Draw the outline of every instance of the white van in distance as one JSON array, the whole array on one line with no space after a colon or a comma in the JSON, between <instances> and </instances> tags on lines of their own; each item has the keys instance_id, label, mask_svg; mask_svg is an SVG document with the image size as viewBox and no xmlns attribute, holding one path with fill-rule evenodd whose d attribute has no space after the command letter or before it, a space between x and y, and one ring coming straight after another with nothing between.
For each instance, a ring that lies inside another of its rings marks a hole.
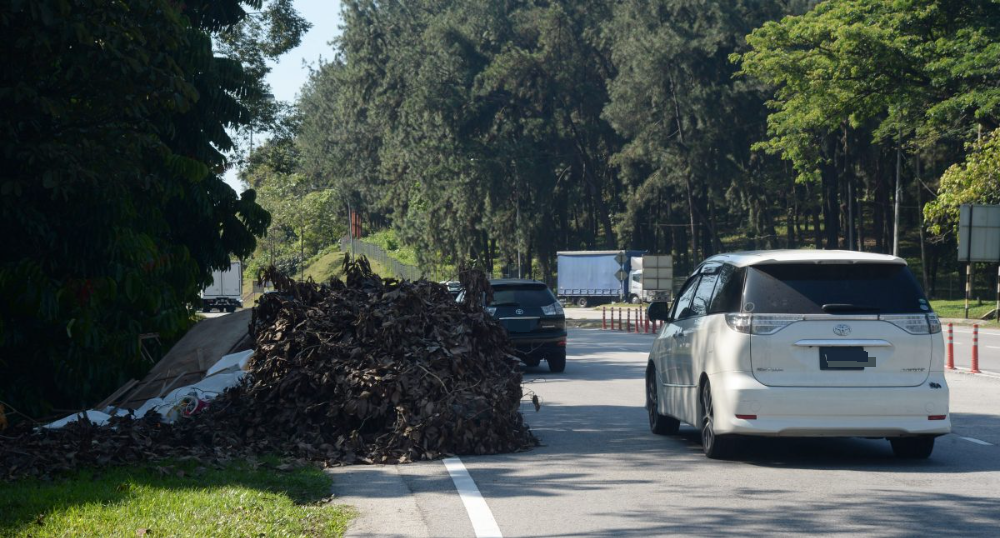
<instances>
[{"instance_id":1,"label":"white van in distance","mask_svg":"<svg viewBox=\"0 0 1000 538\"><path fill-rule=\"evenodd\" d=\"M897 257L849 251L781 250L716 255L703 262L686 282L669 311L665 303L653 303L648 310L649 319L666 321L649 355L646 376L646 404L653 433L674 434L682 420L701 429L704 453L712 459L736 456L739 435L812 437L829 436L887 437L897 458L928 458L936 437L950 432L949 394L944 375L944 348L940 324L904 260Z\"/></svg>"}]
</instances>

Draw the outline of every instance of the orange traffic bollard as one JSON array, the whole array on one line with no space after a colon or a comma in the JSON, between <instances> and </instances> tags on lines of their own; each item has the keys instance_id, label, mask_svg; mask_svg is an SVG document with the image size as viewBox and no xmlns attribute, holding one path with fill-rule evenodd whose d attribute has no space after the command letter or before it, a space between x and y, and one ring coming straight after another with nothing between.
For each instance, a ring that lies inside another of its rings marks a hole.
<instances>
[{"instance_id":1,"label":"orange traffic bollard","mask_svg":"<svg viewBox=\"0 0 1000 538\"><path fill-rule=\"evenodd\" d=\"M607 330L607 324L606 307L602 307L602 328L603 330Z\"/></svg>"},{"instance_id":2,"label":"orange traffic bollard","mask_svg":"<svg viewBox=\"0 0 1000 538\"><path fill-rule=\"evenodd\" d=\"M622 310L620 306L618 309L618 330L621 331L623 330L623 327Z\"/></svg>"},{"instance_id":3,"label":"orange traffic bollard","mask_svg":"<svg viewBox=\"0 0 1000 538\"><path fill-rule=\"evenodd\" d=\"M631 332L631 311L630 309L626 309L626 321L627 325L626 328L626 332Z\"/></svg>"},{"instance_id":4,"label":"orange traffic bollard","mask_svg":"<svg viewBox=\"0 0 1000 538\"><path fill-rule=\"evenodd\" d=\"M970 373L981 373L978 367L979 363L978 350L978 325L973 325L973 336L972 359L971 364Z\"/></svg>"},{"instance_id":5,"label":"orange traffic bollard","mask_svg":"<svg viewBox=\"0 0 1000 538\"><path fill-rule=\"evenodd\" d=\"M955 369L954 362L954 354L953 331L953 324L948 322L947 344L946 351L946 369L953 370Z\"/></svg>"}]
</instances>

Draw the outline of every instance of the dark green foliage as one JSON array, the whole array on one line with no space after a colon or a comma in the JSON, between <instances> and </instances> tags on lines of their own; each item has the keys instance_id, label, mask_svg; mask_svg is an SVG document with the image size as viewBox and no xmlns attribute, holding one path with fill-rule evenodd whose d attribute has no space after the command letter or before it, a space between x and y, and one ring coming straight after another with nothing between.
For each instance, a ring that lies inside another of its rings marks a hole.
<instances>
[{"instance_id":1,"label":"dark green foliage","mask_svg":"<svg viewBox=\"0 0 1000 538\"><path fill-rule=\"evenodd\" d=\"M270 218L256 202L253 190L240 197L220 179L227 162L222 153L232 146L225 129L247 124L251 116L239 100L252 94L254 86L237 61L213 56L210 33L236 24L245 14L238 0L178 4L164 0L116 2L41 0L29 2L6 1L0 12L4 68L0 85L0 141L0 222L7 233L0 266L0 398L28 414L41 414L52 408L77 408L101 398L130 377L139 376L149 366L140 362L138 334L156 331L166 338L187 328L190 306L215 267L228 267L230 256L249 256Z\"/></svg>"},{"instance_id":2,"label":"dark green foliage","mask_svg":"<svg viewBox=\"0 0 1000 538\"><path fill-rule=\"evenodd\" d=\"M945 235L925 240L920 206L936 196L941 174L966 156L966 143L1000 126L1000 4L991 1L777 0L623 0L619 1L353 0L343 3L344 32L336 43L336 57L315 71L298 104L302 122L292 136L299 157L293 173L305 174L304 188L336 192L336 218L346 223L348 207L361 211L370 229L389 227L429 265L445 262L508 269L520 256L525 274L549 279L556 250L630 248L675 255L678 275L718 251L785 247L844 248L891 253L898 197L901 255L922 260L931 288L939 264L947 268L954 246ZM901 194L896 195L897 161Z\"/></svg>"}]
</instances>

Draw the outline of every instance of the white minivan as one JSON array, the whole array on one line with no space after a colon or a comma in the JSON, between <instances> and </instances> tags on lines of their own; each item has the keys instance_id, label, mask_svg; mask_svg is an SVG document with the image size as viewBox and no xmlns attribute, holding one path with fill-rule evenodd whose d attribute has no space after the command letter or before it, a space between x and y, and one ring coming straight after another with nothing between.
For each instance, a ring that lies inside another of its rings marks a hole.
<instances>
[{"instance_id":1,"label":"white minivan","mask_svg":"<svg viewBox=\"0 0 1000 538\"><path fill-rule=\"evenodd\" d=\"M671 309L664 303L652 303L648 310L649 319L665 321L650 352L646 375L646 403L651 431L663 435L675 433L682 421L700 428L704 452L710 458L734 457L739 436L851 437L887 437L897 458L928 458L936 437L950 432L949 393L944 375L942 327L904 260L893 256L846 251L780 250L715 255L703 262L681 288Z\"/></svg>"}]
</instances>

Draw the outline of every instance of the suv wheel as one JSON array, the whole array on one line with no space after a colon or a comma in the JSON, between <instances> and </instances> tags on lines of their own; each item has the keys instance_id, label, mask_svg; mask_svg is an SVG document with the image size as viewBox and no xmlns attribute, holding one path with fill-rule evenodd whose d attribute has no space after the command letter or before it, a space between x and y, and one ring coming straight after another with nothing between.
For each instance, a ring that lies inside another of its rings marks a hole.
<instances>
[{"instance_id":1,"label":"suv wheel","mask_svg":"<svg viewBox=\"0 0 1000 538\"><path fill-rule=\"evenodd\" d=\"M546 357L546 359L550 372L555 373L560 373L565 370L566 360L566 352L564 348Z\"/></svg>"},{"instance_id":2,"label":"suv wheel","mask_svg":"<svg viewBox=\"0 0 1000 538\"><path fill-rule=\"evenodd\" d=\"M735 449L736 440L733 436L721 435L716 434L714 428L714 409L710 383L706 381L701 392L702 415L701 436L703 446L703 450L706 456L711 459L726 459L732 456Z\"/></svg>"},{"instance_id":3,"label":"suv wheel","mask_svg":"<svg viewBox=\"0 0 1000 538\"><path fill-rule=\"evenodd\" d=\"M649 363L646 372L646 407L648 414L650 429L654 434L661 435L672 435L677 433L679 429L680 421L672 417L659 414L658 409L658 392L656 384L656 371L653 363Z\"/></svg>"},{"instance_id":4,"label":"suv wheel","mask_svg":"<svg viewBox=\"0 0 1000 538\"><path fill-rule=\"evenodd\" d=\"M890 439L890 443L895 456L902 459L927 459L931 454L933 450L935 441L935 437L931 436L920 436L918 437L908 437L894 438Z\"/></svg>"}]
</instances>

